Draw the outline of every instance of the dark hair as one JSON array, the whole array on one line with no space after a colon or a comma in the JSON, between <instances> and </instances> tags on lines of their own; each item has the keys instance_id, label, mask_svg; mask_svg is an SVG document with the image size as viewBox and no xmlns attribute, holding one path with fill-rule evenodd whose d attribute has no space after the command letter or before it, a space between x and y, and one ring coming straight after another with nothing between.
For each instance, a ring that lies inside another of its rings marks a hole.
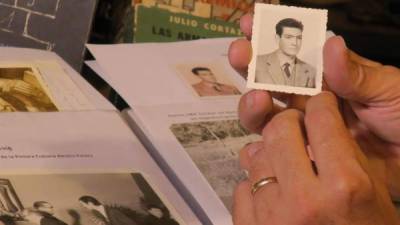
<instances>
[{"instance_id":1,"label":"dark hair","mask_svg":"<svg viewBox=\"0 0 400 225\"><path fill-rule=\"evenodd\" d=\"M204 67L196 67L192 69L192 73L196 75L198 75L198 72L201 71L212 71L208 68Z\"/></svg>"},{"instance_id":2,"label":"dark hair","mask_svg":"<svg viewBox=\"0 0 400 225\"><path fill-rule=\"evenodd\" d=\"M96 206L98 206L102 205L97 199L91 196L83 196L79 198L79 201L81 201L87 204L91 203Z\"/></svg>"},{"instance_id":3,"label":"dark hair","mask_svg":"<svg viewBox=\"0 0 400 225\"><path fill-rule=\"evenodd\" d=\"M48 202L44 201L37 201L33 203L33 207L37 209L38 208L43 206L47 207L45 206L50 206L52 205Z\"/></svg>"},{"instance_id":4,"label":"dark hair","mask_svg":"<svg viewBox=\"0 0 400 225\"><path fill-rule=\"evenodd\" d=\"M277 33L280 37L282 34L284 26L285 27L297 28L303 31L303 24L299 21L295 19L291 18L285 18L278 22L275 27L276 29L276 35Z\"/></svg>"}]
</instances>

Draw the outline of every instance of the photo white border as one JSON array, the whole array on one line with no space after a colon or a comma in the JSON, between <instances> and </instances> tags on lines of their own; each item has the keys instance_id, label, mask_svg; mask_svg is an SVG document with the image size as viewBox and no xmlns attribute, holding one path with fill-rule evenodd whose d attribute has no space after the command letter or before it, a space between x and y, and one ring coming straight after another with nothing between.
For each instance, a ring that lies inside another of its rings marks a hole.
<instances>
[{"instance_id":1,"label":"photo white border","mask_svg":"<svg viewBox=\"0 0 400 225\"><path fill-rule=\"evenodd\" d=\"M304 95L315 95L321 92L322 88L323 72L323 61L322 54L323 48L326 38L327 10L317 9L303 8L291 6L276 5L257 3L255 5L255 11L253 20L252 35L252 39L251 43L253 51L252 52L252 58L248 70L248 76L247 87L249 88L260 89L278 92L290 93ZM262 18L266 18L265 14L269 14L271 11L288 15L293 11L301 12L308 16L314 16L320 18L320 27L314 27L315 31L315 35L319 36L319 42L314 44L321 50L316 52L317 56L316 75L315 82L317 87L313 88L297 87L284 85L268 84L255 82L256 60L259 53L259 49L260 29L262 29L260 24Z\"/></svg>"}]
</instances>

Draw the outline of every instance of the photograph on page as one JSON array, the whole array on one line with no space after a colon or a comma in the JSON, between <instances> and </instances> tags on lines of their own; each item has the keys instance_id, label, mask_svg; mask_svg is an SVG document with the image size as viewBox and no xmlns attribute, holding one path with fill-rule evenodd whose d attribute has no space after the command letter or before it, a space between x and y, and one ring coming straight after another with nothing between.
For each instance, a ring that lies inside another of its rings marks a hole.
<instances>
[{"instance_id":1,"label":"photograph on page","mask_svg":"<svg viewBox=\"0 0 400 225\"><path fill-rule=\"evenodd\" d=\"M179 123L171 125L170 129L178 141L188 154L214 190L229 211L232 207L232 197L235 186L246 177L240 168L238 159L241 148L248 143L259 140L259 136L255 134L251 134L240 125L238 120L224 120L220 121L195 122L191 123Z\"/></svg>"},{"instance_id":2,"label":"photograph on page","mask_svg":"<svg viewBox=\"0 0 400 225\"><path fill-rule=\"evenodd\" d=\"M0 112L43 112L58 111L58 110L49 93L46 87L41 81L39 72L35 67L27 65L0 65Z\"/></svg>"},{"instance_id":3,"label":"photograph on page","mask_svg":"<svg viewBox=\"0 0 400 225\"><path fill-rule=\"evenodd\" d=\"M306 95L314 95L321 92L323 71L322 64L322 51L326 36L327 10L294 7L264 4L256 4L255 9L252 40L252 59L249 65L247 86L251 88Z\"/></svg>"},{"instance_id":4,"label":"photograph on page","mask_svg":"<svg viewBox=\"0 0 400 225\"><path fill-rule=\"evenodd\" d=\"M199 62L197 63L192 63L182 64L176 65L176 69L180 77L187 87L191 90L195 97L206 98L212 98L226 96L237 96L242 94L239 90L237 86L233 83L229 76L222 66L216 63L209 63Z\"/></svg>"},{"instance_id":5,"label":"photograph on page","mask_svg":"<svg viewBox=\"0 0 400 225\"><path fill-rule=\"evenodd\" d=\"M65 174L0 174L0 224L33 225L49 224L60 225L72 224L89 225L122 225L145 224L162 224L175 225L182 224L173 211L155 190L141 173L69 173Z\"/></svg>"}]
</instances>

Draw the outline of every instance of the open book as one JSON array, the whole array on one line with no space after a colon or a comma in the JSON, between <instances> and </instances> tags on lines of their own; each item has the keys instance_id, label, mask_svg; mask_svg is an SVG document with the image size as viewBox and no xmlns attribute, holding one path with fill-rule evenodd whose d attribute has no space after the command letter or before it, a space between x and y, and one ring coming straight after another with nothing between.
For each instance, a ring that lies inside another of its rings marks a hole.
<instances>
[{"instance_id":1,"label":"open book","mask_svg":"<svg viewBox=\"0 0 400 225\"><path fill-rule=\"evenodd\" d=\"M238 159L239 150L247 143L259 140L259 136L250 134L239 125L237 114L237 106L241 93L246 92L244 79L237 74L230 66L227 57L228 48L233 38L223 38L172 43L119 45L88 45L89 49L96 58L96 62L87 62L90 66L108 82L124 99L130 105L131 109L124 112L124 116L134 131L179 191L202 221L209 224L232 224L231 211L233 190L237 183L246 177L240 169Z\"/></svg>"},{"instance_id":2,"label":"open book","mask_svg":"<svg viewBox=\"0 0 400 225\"><path fill-rule=\"evenodd\" d=\"M239 170L238 159L238 151L247 143L260 140L260 136L247 133L239 124L237 114L238 101L241 93L246 92L244 79L237 74L231 67L228 61L227 54L229 45L235 38L223 38L171 43L159 43L124 45L88 45L95 58L96 62L86 62L100 75L121 95L131 108L122 113L133 130L191 207L203 222L215 224L232 224L231 217L232 195L235 185L244 178L243 172ZM327 32L327 37L333 36L332 32Z\"/></svg>"},{"instance_id":3,"label":"open book","mask_svg":"<svg viewBox=\"0 0 400 225\"><path fill-rule=\"evenodd\" d=\"M201 224L195 215L165 175L133 133L116 109L54 53L35 50L12 48L6 48L0 50L0 101L1 105L0 124L1 143L0 144L0 224L116 224L120 225L149 224Z\"/></svg>"}]
</instances>

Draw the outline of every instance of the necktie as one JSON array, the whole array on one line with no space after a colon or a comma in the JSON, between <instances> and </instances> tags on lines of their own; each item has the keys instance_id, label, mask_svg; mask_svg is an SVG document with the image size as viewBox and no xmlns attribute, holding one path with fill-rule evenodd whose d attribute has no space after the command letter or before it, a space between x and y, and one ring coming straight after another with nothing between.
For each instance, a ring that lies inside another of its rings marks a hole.
<instances>
[{"instance_id":1,"label":"necktie","mask_svg":"<svg viewBox=\"0 0 400 225\"><path fill-rule=\"evenodd\" d=\"M284 71L287 77L289 78L291 76L289 68L290 64L288 63L286 63L282 66L284 66Z\"/></svg>"}]
</instances>

